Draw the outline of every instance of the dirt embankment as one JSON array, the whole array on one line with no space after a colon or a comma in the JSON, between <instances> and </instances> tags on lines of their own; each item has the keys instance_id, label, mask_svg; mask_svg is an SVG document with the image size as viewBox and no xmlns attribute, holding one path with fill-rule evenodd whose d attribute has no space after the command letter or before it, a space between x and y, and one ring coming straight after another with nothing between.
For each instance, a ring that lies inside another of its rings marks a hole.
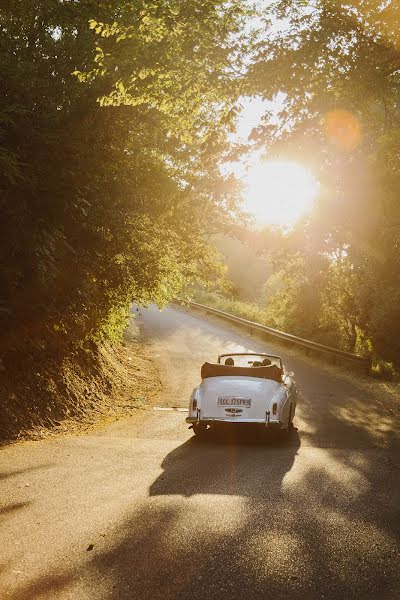
<instances>
[{"instance_id":1,"label":"dirt embankment","mask_svg":"<svg viewBox=\"0 0 400 600\"><path fill-rule=\"evenodd\" d=\"M52 434L85 431L100 423L117 419L129 415L151 403L159 389L159 380L156 370L137 340L130 338L122 344L95 346L80 349L61 361L48 361L44 364L26 364L25 372L0 372L0 440L5 441L21 439L38 439Z\"/></svg>"}]
</instances>

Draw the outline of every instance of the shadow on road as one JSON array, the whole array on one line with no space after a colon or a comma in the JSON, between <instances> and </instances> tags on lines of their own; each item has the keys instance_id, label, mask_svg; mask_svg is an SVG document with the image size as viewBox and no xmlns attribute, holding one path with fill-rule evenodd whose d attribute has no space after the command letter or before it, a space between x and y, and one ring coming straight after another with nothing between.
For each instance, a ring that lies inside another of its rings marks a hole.
<instances>
[{"instance_id":1,"label":"shadow on road","mask_svg":"<svg viewBox=\"0 0 400 600\"><path fill-rule=\"evenodd\" d=\"M47 468L52 466L52 463L48 463L40 465L36 465L22 469L15 470L1 471L0 472L0 481L3 480L7 479L11 477L14 477L34 471L35 471Z\"/></svg>"},{"instance_id":2,"label":"shadow on road","mask_svg":"<svg viewBox=\"0 0 400 600\"><path fill-rule=\"evenodd\" d=\"M351 387L342 389L341 402L326 403L326 411L315 411L311 397L301 405L296 422L301 427L285 441L217 438L202 442L193 437L173 449L161 462L162 473L150 484L147 497L140 501L127 498L126 518L113 533L112 544L98 545L69 571L44 576L10 596L10 600L30 598L100 598L110 600L248 600L365 600L398 600L400 586L399 551L400 503L399 460L393 440L395 425L394 419L376 436L366 409L350 401ZM353 416L343 410L352 408ZM132 469L132 485L136 474Z\"/></svg>"},{"instance_id":3,"label":"shadow on road","mask_svg":"<svg viewBox=\"0 0 400 600\"><path fill-rule=\"evenodd\" d=\"M148 498L127 508L127 517L115 533L112 546L94 549L80 569L38 580L11 598L77 597L74 586L86 580L85 597L102 598L110 600L201 600L248 600L305 600L365 600L398 600L399 576L398 563L399 491L398 468L385 451L372 449L367 452L320 448L302 448L297 432L285 444L218 442L199 443L194 437L176 448L166 456L162 463L163 472L150 486Z\"/></svg>"},{"instance_id":4,"label":"shadow on road","mask_svg":"<svg viewBox=\"0 0 400 600\"><path fill-rule=\"evenodd\" d=\"M128 480L121 497L122 512L111 519L109 537L95 538L92 550L73 548L58 572L44 565L42 576L9 593L8 600L46 598L89 598L105 600L347 600L399 600L400 578L400 489L398 412L379 400L379 392L350 376L313 364L307 358L284 351L283 355L302 392L294 422L299 429L284 443L218 439L200 443L193 437L181 444L172 437L160 439L160 430L144 427L145 449L164 459L149 461L132 447L128 452L128 468L115 471ZM191 386L197 381L201 362L224 349L240 346L257 351L268 351L268 343L249 338L169 309L170 321L153 309L154 317L146 326L163 372L173 401L189 396ZM137 470L155 469L141 494L136 494ZM99 505L93 508L101 511L103 498L97 494ZM0 478L16 475L16 471L0 474Z\"/></svg>"},{"instance_id":5,"label":"shadow on road","mask_svg":"<svg viewBox=\"0 0 400 600\"><path fill-rule=\"evenodd\" d=\"M354 378L321 365L317 367L305 357L284 351L287 369L294 370L303 396L299 402L295 423L299 428L285 444L231 443L212 441L200 444L194 437L177 447L165 457L161 465L163 471L149 487L149 497L139 506L135 506L118 532L119 541L113 547L94 555L90 568L93 577L111 579L106 597L112 600L137 598L141 600L245 599L302 600L398 600L400 585L399 553L400 495L399 470L395 447L399 439L397 418ZM185 363L195 381L202 360L210 357L210 347L219 350L237 347L268 351L269 341L252 340L223 327L198 321L192 315L175 317L171 310L171 320L159 318L160 323L146 325L150 338L163 343L163 356L181 357L187 351L191 359ZM170 392L179 397L185 390L186 380L178 379ZM172 363L163 363L164 371L168 374Z\"/></svg>"},{"instance_id":6,"label":"shadow on road","mask_svg":"<svg viewBox=\"0 0 400 600\"><path fill-rule=\"evenodd\" d=\"M191 439L172 451L162 462L163 472L150 487L150 498L125 522L119 543L111 550L94 557L92 568L98 577L111 574L114 587L110 589L107 597L113 600L136 597L142 600L236 599L313 600L397 599L398 568L397 540L399 488L394 470L388 478L387 457L381 453L382 472L376 473L376 456L358 452L324 449L309 449L302 455L299 436L295 433L287 444L200 443Z\"/></svg>"},{"instance_id":7,"label":"shadow on road","mask_svg":"<svg viewBox=\"0 0 400 600\"><path fill-rule=\"evenodd\" d=\"M150 487L150 496L177 494L188 497L198 494L212 494L259 497L263 498L267 489L272 489L278 494L284 477L292 467L300 442L297 432L293 431L289 439L279 443L270 438L265 441L255 438L228 438L215 437L207 441L201 441L194 437L168 454L161 465L164 471Z\"/></svg>"},{"instance_id":8,"label":"shadow on road","mask_svg":"<svg viewBox=\"0 0 400 600\"><path fill-rule=\"evenodd\" d=\"M30 505L32 503L30 502L19 502L17 503L11 504L3 506L0 506L0 519L4 516L11 514L17 511Z\"/></svg>"}]
</instances>

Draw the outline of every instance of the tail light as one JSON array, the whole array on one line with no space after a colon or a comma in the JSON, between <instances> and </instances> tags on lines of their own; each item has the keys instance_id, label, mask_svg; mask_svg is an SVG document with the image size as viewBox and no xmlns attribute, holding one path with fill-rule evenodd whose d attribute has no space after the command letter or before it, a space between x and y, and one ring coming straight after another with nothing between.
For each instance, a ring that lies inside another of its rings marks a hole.
<instances>
[{"instance_id":1,"label":"tail light","mask_svg":"<svg viewBox=\"0 0 400 600\"><path fill-rule=\"evenodd\" d=\"M192 409L195 410L197 409L197 400L195 397L192 402Z\"/></svg>"},{"instance_id":2,"label":"tail light","mask_svg":"<svg viewBox=\"0 0 400 600\"><path fill-rule=\"evenodd\" d=\"M278 406L277 403L273 403L272 408L272 414L275 415L276 415L278 410Z\"/></svg>"}]
</instances>

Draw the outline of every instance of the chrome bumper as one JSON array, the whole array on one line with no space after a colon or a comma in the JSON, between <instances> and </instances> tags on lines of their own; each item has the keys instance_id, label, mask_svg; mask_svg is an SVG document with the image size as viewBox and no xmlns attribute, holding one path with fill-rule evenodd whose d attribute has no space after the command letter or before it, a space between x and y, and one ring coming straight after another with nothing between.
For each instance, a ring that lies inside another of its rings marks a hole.
<instances>
[{"instance_id":1,"label":"chrome bumper","mask_svg":"<svg viewBox=\"0 0 400 600\"><path fill-rule=\"evenodd\" d=\"M271 420L267 417L266 419L240 419L233 417L210 417L204 418L190 417L186 417L186 423L191 424L199 423L213 425L226 423L229 424L255 424L262 425L269 428L278 429L282 428L283 424L279 421L275 421Z\"/></svg>"}]
</instances>

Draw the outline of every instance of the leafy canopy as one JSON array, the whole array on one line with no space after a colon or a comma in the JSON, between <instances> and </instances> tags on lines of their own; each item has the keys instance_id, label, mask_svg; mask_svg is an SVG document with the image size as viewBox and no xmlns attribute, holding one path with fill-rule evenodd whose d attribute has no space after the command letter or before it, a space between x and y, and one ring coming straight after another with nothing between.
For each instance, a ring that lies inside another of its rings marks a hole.
<instances>
[{"instance_id":1,"label":"leafy canopy","mask_svg":"<svg viewBox=\"0 0 400 600\"><path fill-rule=\"evenodd\" d=\"M222 176L219 167L226 149L226 136L234 120L243 42L241 28L246 15L240 1L201 0L152 2L145 0L28 1L12 0L0 9L0 68L2 74L0 120L1 289L0 324L3 334L0 352L8 365L17 365L16 357L60 355L89 340L120 333L129 303L168 302L188 281L220 277L221 269L206 239L215 231L228 227L236 208L237 190L234 181Z\"/></svg>"}]
</instances>

